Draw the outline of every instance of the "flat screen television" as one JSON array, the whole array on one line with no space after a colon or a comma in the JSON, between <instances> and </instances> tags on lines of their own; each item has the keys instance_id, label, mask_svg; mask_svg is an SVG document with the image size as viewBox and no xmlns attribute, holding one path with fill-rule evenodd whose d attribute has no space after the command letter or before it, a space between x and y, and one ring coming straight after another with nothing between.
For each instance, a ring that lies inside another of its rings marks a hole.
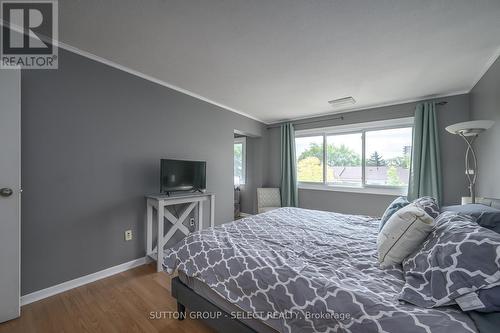
<instances>
[{"instance_id":1,"label":"flat screen television","mask_svg":"<svg viewBox=\"0 0 500 333\"><path fill-rule=\"evenodd\" d=\"M192 161L168 159L161 159L160 184L160 193L166 193L180 191L201 191L206 189L206 161Z\"/></svg>"}]
</instances>

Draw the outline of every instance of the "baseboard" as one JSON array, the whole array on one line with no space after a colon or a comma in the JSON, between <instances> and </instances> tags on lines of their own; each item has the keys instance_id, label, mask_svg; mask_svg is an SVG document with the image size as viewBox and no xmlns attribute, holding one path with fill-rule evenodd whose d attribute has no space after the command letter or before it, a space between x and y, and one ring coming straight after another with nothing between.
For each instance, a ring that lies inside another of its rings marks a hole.
<instances>
[{"instance_id":1,"label":"baseboard","mask_svg":"<svg viewBox=\"0 0 500 333\"><path fill-rule=\"evenodd\" d=\"M20 300L21 306L52 296L77 287L99 280L135 267L143 265L151 261L148 257L143 257L137 259L90 274L71 280L22 296Z\"/></svg>"}]
</instances>

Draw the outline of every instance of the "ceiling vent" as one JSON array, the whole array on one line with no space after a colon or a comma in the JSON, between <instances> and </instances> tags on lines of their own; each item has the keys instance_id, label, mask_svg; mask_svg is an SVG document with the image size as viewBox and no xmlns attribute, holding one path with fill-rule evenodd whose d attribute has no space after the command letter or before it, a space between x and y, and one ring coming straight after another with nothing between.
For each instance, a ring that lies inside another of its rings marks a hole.
<instances>
[{"instance_id":1,"label":"ceiling vent","mask_svg":"<svg viewBox=\"0 0 500 333\"><path fill-rule=\"evenodd\" d=\"M351 96L347 97L346 97L328 101L329 104L334 107L340 106L351 105L356 103L355 99Z\"/></svg>"}]
</instances>

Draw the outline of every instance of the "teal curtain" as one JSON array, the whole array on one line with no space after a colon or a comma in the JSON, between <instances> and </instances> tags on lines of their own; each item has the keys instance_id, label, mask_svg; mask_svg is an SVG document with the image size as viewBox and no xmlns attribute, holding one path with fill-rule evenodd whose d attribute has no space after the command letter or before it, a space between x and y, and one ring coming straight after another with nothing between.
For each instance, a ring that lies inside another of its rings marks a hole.
<instances>
[{"instance_id":1,"label":"teal curtain","mask_svg":"<svg viewBox=\"0 0 500 333\"><path fill-rule=\"evenodd\" d=\"M280 185L281 191L281 201L282 207L297 207L298 201L297 179L295 151L295 134L293 124L289 123L281 124L281 181Z\"/></svg>"},{"instance_id":2,"label":"teal curtain","mask_svg":"<svg viewBox=\"0 0 500 333\"><path fill-rule=\"evenodd\" d=\"M408 191L408 198L411 200L424 196L430 196L436 199L440 204L442 199L442 184L440 147L438 133L438 127L436 109L435 103L431 102L417 104L415 111L411 166L410 171L410 177Z\"/></svg>"}]
</instances>

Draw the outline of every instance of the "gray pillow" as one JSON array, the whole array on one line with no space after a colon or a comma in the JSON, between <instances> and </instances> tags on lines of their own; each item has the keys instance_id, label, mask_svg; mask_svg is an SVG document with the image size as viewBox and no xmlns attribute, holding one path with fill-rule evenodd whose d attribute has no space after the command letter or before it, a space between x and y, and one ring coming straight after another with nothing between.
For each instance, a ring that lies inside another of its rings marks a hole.
<instances>
[{"instance_id":1,"label":"gray pillow","mask_svg":"<svg viewBox=\"0 0 500 333\"><path fill-rule=\"evenodd\" d=\"M455 304L458 297L475 293L479 298L483 297L483 307L475 309L487 312L495 310L487 307L493 304L500 304L500 296L493 287L500 285L500 235L476 224L470 216L444 212L437 219L435 228L419 248L402 262L406 282L398 298L421 307L429 308ZM486 300L487 296L491 300ZM495 298L492 302L491 297Z\"/></svg>"},{"instance_id":2,"label":"gray pillow","mask_svg":"<svg viewBox=\"0 0 500 333\"><path fill-rule=\"evenodd\" d=\"M402 208L408 205L409 201L405 198L407 197L398 197L391 203L385 211L380 221L379 232L387 222L392 215Z\"/></svg>"},{"instance_id":3,"label":"gray pillow","mask_svg":"<svg viewBox=\"0 0 500 333\"><path fill-rule=\"evenodd\" d=\"M469 215L475 218L477 223L483 227L487 228L496 232L500 234L500 210L485 205L479 204L465 204L467 205L462 205L446 206L442 207L441 211L444 212L444 211L455 212L455 213Z\"/></svg>"},{"instance_id":4,"label":"gray pillow","mask_svg":"<svg viewBox=\"0 0 500 333\"><path fill-rule=\"evenodd\" d=\"M426 211L426 213L430 216L435 219L440 213L440 209L436 199L433 198L428 196L424 196L413 201L412 203Z\"/></svg>"},{"instance_id":5,"label":"gray pillow","mask_svg":"<svg viewBox=\"0 0 500 333\"><path fill-rule=\"evenodd\" d=\"M461 214L469 215L475 217L475 218L479 217L482 213L487 212L500 213L500 210L481 204L463 204L465 205L460 205L444 206L441 208L441 212L443 212L447 211L456 213Z\"/></svg>"}]
</instances>

